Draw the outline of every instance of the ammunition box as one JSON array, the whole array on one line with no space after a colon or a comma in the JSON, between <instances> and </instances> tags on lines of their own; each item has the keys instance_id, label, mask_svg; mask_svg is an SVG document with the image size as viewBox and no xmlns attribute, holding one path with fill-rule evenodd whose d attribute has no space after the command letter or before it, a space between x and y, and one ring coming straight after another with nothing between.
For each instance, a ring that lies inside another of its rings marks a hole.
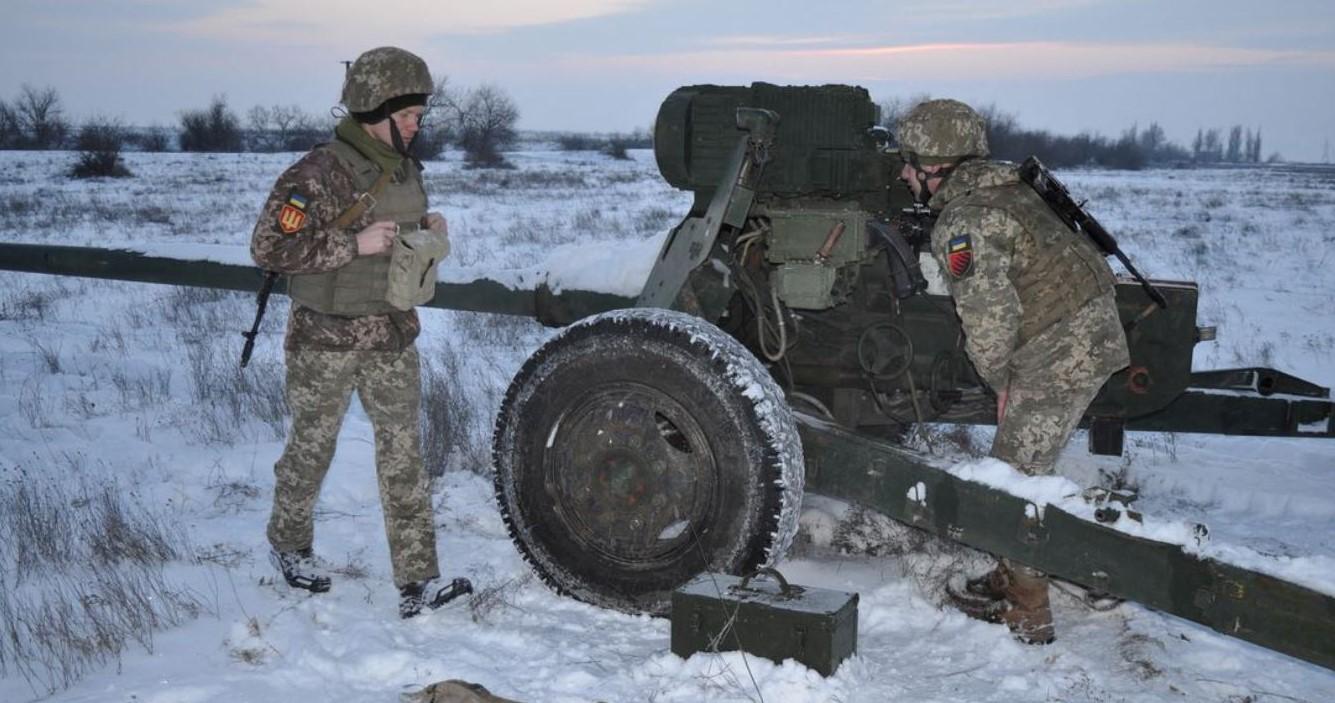
<instances>
[{"instance_id":1,"label":"ammunition box","mask_svg":"<svg viewBox=\"0 0 1335 703\"><path fill-rule=\"evenodd\" d=\"M778 662L791 658L826 676L833 674L842 661L856 652L858 594L788 584L774 570L766 569L759 572L772 578L741 578L724 574L704 573L673 592L671 599L671 651L678 656L688 657L697 652L718 652L740 650Z\"/></svg>"}]
</instances>

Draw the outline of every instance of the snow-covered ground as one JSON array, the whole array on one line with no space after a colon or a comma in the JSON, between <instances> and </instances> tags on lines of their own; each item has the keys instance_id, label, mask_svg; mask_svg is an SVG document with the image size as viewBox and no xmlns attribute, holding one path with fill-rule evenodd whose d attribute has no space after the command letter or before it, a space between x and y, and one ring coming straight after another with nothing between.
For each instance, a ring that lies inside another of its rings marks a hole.
<instances>
[{"instance_id":1,"label":"snow-covered ground","mask_svg":"<svg viewBox=\"0 0 1335 703\"><path fill-rule=\"evenodd\" d=\"M349 414L319 509L316 550L335 568L333 591L317 597L274 584L263 533L271 491L270 467L282 448L281 337L286 302L274 304L250 368L239 373L234 361L254 306L248 295L4 272L0 282L0 700L175 702L312 700L384 701L429 682L460 677L523 701L1312 701L1335 701L1335 673L1131 604L1103 613L1057 593L1058 642L1042 649L1020 646L1004 631L939 607L939 575L952 565L980 560L835 501L809 496L797 551L782 568L795 583L861 592L858 654L825 680L803 667L733 653L680 659L668 652L668 622L604 611L555 595L533 579L508 540L493 499L487 465L490 421L506 385L525 357L553 332L525 319L424 310L430 461L443 469L434 496L442 562L449 574L468 574L481 589L470 601L407 622L398 620L375 485L370 427L359 406ZM1201 323L1219 326L1219 341L1198 345L1195 368L1269 365L1326 386L1335 385L1335 259L1335 172L1183 170L1062 173L1148 275L1201 283ZM456 158L427 164L432 204L450 219L453 265L444 278L476 271L560 269L565 285L629 292L665 230L686 211L691 197L663 185L647 151L621 162L590 153L526 152L513 155L516 170L465 172ZM1063 473L1082 486L1121 470L1141 491L1139 507L1155 520L1206 523L1215 548L1306 567L1314 583L1335 583L1335 441L1131 434L1123 458L1090 457L1078 435L1062 458ZM188 245L241 253L269 184L295 155L127 155L132 180L73 182L63 177L75 154L0 152L0 240L185 251ZM104 564L107 553L139 555L141 566ZM149 543L116 542L125 535L158 535ZM65 643L44 651L39 640Z\"/></svg>"}]
</instances>

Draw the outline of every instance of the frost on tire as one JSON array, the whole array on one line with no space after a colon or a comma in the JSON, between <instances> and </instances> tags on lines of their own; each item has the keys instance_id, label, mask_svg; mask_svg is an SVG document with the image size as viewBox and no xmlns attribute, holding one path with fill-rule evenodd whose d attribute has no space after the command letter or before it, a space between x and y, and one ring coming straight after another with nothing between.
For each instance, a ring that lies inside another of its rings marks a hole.
<instances>
[{"instance_id":1,"label":"frost on tire","mask_svg":"<svg viewBox=\"0 0 1335 703\"><path fill-rule=\"evenodd\" d=\"M803 468L800 441L784 396L763 366L739 343L707 322L666 310L636 309L609 312L577 322L542 347L524 364L509 388L498 415L493 445L496 491L503 518L520 552L550 586L584 601L629 612L665 613L672 590L704 570L739 573L776 560L787 549L796 530L802 492Z\"/></svg>"}]
</instances>

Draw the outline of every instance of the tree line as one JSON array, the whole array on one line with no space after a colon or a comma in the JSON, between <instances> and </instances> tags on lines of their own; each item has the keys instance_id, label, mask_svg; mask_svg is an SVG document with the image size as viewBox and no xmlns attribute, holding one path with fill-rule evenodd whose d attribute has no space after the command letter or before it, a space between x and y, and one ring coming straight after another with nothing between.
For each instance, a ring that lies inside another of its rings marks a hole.
<instances>
[{"instance_id":1,"label":"tree line","mask_svg":"<svg viewBox=\"0 0 1335 703\"><path fill-rule=\"evenodd\" d=\"M1118 169L1140 169L1150 165L1174 165L1228 163L1262 163L1262 138L1260 126L1253 130L1237 124L1229 129L1226 146L1218 128L1200 129L1190 148L1171 142L1158 122L1152 122L1144 129L1134 124L1115 138L1085 132L1072 136L1054 135L1046 131L1021 127L1016 116L989 104L977 109L987 125L987 135L993 158L1018 162L1033 154L1052 168L1095 166ZM893 132L900 117L931 96L918 95L908 98L892 98L881 103L881 123ZM1283 157L1273 152L1265 161L1278 163Z\"/></svg>"},{"instance_id":2,"label":"tree line","mask_svg":"<svg viewBox=\"0 0 1335 703\"><path fill-rule=\"evenodd\" d=\"M312 115L296 105L252 106L242 118L220 94L205 107L181 111L176 128L129 129L115 119L96 116L75 127L68 120L58 92L52 87L39 88L25 84L12 100L0 99L0 149L77 149L82 153L73 175L129 175L119 155L124 146L146 151L167 151L174 147L187 152L259 152L304 151L329 138L337 117ZM1262 129L1233 125L1226 134L1217 128L1201 128L1188 148L1170 141L1157 121L1142 129L1135 124L1115 138L1084 132L1071 137L1023 127L1015 116L989 104L979 109L987 124L989 142L994 158L1018 161L1035 154L1051 167L1094 166L1134 170L1153 164L1261 163ZM508 167L503 152L517 140L518 107L503 89L489 84L466 90L455 89L442 78L429 100L421 131L411 146L417 158L438 158L451 143L461 148L468 167ZM908 98L893 98L881 103L881 123L892 131L900 116L929 96L920 95ZM645 146L649 135L636 133L597 140L598 148L622 158L628 146ZM578 134L560 139L562 149L589 148ZM1265 161L1282 161L1279 153L1272 153Z\"/></svg>"},{"instance_id":3,"label":"tree line","mask_svg":"<svg viewBox=\"0 0 1335 703\"><path fill-rule=\"evenodd\" d=\"M11 101L0 98L0 150L51 150L75 148L81 152L79 165L70 175L115 176L130 175L119 155L124 147L147 151L222 152L259 152L304 151L329 139L338 118L333 115L315 116L296 105L252 106L242 118L220 94L205 107L180 111L175 129L158 127L131 129L118 120L100 116L91 117L75 128L67 117L59 93L52 87L39 88L25 84ZM519 110L512 98L501 88L489 84L466 90L453 89L444 78L437 83L423 118L423 128L410 146L415 157L426 159L438 158L451 143L462 149L468 167L508 167L502 153L516 142Z\"/></svg>"}]
</instances>

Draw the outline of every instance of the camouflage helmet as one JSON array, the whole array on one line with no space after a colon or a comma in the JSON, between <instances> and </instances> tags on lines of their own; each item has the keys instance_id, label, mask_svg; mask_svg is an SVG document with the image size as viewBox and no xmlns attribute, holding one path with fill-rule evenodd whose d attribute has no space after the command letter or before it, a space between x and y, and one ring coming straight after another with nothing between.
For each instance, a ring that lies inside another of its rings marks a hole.
<instances>
[{"instance_id":1,"label":"camouflage helmet","mask_svg":"<svg viewBox=\"0 0 1335 703\"><path fill-rule=\"evenodd\" d=\"M913 108L899 120L897 128L898 143L906 156L916 157L919 163L930 165L956 161L966 157L986 157L989 153L985 124L981 116L964 102L948 99L937 99L923 102Z\"/></svg>"},{"instance_id":2,"label":"camouflage helmet","mask_svg":"<svg viewBox=\"0 0 1335 703\"><path fill-rule=\"evenodd\" d=\"M363 113L375 110L390 99L406 95L429 94L433 92L433 82L425 61L411 52L395 47L379 47L362 53L347 71L340 102L352 113Z\"/></svg>"}]
</instances>

